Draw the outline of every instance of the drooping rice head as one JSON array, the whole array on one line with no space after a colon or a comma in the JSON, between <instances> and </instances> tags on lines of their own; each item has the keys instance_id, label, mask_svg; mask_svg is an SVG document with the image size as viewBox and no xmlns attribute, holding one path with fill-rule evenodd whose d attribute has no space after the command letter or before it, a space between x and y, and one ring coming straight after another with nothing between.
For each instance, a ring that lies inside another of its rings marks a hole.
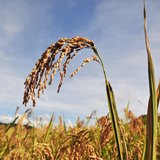
<instances>
[{"instance_id":1,"label":"drooping rice head","mask_svg":"<svg viewBox=\"0 0 160 160\"><path fill-rule=\"evenodd\" d=\"M25 84L25 89L24 93L23 104L26 106L31 97L34 106L36 105L36 101L35 99L36 95L35 90L37 90L37 94L39 98L42 92L43 94L45 88L46 90L47 84L51 85L55 76L57 72L59 72L60 78L60 80L57 92L59 92L62 85L67 72L67 67L71 60L77 55L79 51L85 48L88 48L93 49L94 47L94 43L90 40L86 38L77 36L70 39L66 38L62 38L58 40L55 44L51 44L42 55L40 59L36 62L35 66L32 71L28 76L24 84ZM90 58L86 58L83 62L80 67L75 70L71 75L70 77L73 77L80 69L84 67L84 65L88 63L93 60L98 62L98 58L95 54ZM64 58L65 60L63 64L63 62Z\"/></svg>"}]
</instances>

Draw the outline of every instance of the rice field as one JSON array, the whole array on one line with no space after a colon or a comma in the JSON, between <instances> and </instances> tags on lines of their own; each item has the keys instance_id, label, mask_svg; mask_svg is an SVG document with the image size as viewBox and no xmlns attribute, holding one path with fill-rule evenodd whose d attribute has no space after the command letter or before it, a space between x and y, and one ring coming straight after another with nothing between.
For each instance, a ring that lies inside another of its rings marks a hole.
<instances>
[{"instance_id":1,"label":"rice field","mask_svg":"<svg viewBox=\"0 0 160 160\"><path fill-rule=\"evenodd\" d=\"M78 36L71 38L60 38L57 42L50 45L44 52L41 57L36 63L33 69L26 79L24 92L23 103L26 107L30 99L33 103L33 106L36 107L36 97L40 98L41 94L43 94L45 89L54 82L54 78L58 73L60 80L57 91L60 92L65 76L66 78L68 65L81 50L86 49L92 50L93 54L89 57L85 58L82 63L70 76L71 79L74 76L88 63L92 61L96 62L95 65L100 65L103 73L106 93L106 98L109 110L109 114L106 113L107 116L99 118L95 117L95 124L89 125L90 120L94 117L92 113L86 122L83 120L77 119L76 126L66 126L65 122L60 116L59 120L59 124L54 124L54 116L53 114L48 125L41 124L39 127L29 125L23 125L23 120L30 115L28 109L20 119L15 118L13 122L9 124L0 124L0 159L25 159L72 160L117 160L115 159L124 160L155 160L160 159L160 148L159 144L160 136L160 128L158 118L158 108L160 97L160 81L157 86L156 84L154 68L147 30L147 17L145 1L144 1L144 40L146 47L146 54L148 61L148 79L150 96L148 102L148 108L147 115L137 117L130 111L126 108L124 119L120 119L118 115L114 93L106 72L103 61L93 41L87 38Z\"/></svg>"},{"instance_id":2,"label":"rice field","mask_svg":"<svg viewBox=\"0 0 160 160\"><path fill-rule=\"evenodd\" d=\"M75 126L67 126L61 117L59 117L59 123L55 124L54 120L54 116L50 118L50 123L46 125L42 124L38 126L40 127L31 126L31 124L23 125L24 116L17 121L16 126L14 123L8 124L0 124L0 159L9 160L15 159L16 160L24 159L29 160L35 159L40 160L46 159L51 160L114 160L118 158L117 146L114 137L111 121L109 116L99 118L93 113L85 120L77 119ZM129 160L137 160L142 159L145 141L146 133L146 121L145 116L137 117L130 111L126 108L125 115L125 119L119 121L120 130L122 138L124 143L122 146L126 148L126 152L123 153L123 158ZM160 132L158 132L157 141L157 159L160 159ZM94 119L95 123L90 126L90 121ZM160 130L160 125L158 122L158 130Z\"/></svg>"}]
</instances>

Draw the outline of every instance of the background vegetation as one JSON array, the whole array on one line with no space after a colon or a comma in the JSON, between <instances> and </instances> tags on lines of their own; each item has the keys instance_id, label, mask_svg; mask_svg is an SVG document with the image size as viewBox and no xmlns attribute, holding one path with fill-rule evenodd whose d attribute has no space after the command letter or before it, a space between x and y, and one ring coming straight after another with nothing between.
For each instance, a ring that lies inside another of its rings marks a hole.
<instances>
[{"instance_id":1,"label":"background vegetation","mask_svg":"<svg viewBox=\"0 0 160 160\"><path fill-rule=\"evenodd\" d=\"M58 125L54 123L54 115L52 116L48 125L44 125L39 120L39 127L31 126L30 122L26 125L22 125L25 118L31 115L27 110L22 117L18 120L15 126L15 121L10 124L0 124L0 159L8 160L15 159L24 159L29 160L34 159L63 160L113 160L118 159L118 154L111 123L109 116L102 117L98 119L94 112L85 120L76 119L78 120L74 126L67 126L60 116ZM137 160L142 159L146 134L146 116L137 117L130 111L126 108L125 114L126 116L124 120L120 120L119 127L120 125L120 131L124 142L125 142L123 147L125 147L127 152L123 154L124 159L131 160ZM157 159L160 159L160 125L158 122L157 152ZM91 125L89 121L94 119L95 123Z\"/></svg>"}]
</instances>

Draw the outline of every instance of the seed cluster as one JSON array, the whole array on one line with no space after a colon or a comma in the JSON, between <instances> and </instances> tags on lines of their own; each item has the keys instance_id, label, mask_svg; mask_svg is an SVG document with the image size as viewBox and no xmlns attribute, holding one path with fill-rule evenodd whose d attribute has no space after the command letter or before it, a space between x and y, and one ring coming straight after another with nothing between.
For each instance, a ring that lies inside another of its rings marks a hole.
<instances>
[{"instance_id":1,"label":"seed cluster","mask_svg":"<svg viewBox=\"0 0 160 160\"><path fill-rule=\"evenodd\" d=\"M40 97L41 93L44 93L44 88L45 90L47 86L47 82L50 86L51 85L56 73L59 72L60 78L59 86L58 87L57 92L59 92L67 72L67 67L71 60L77 55L79 51L85 48L89 48L94 50L95 47L93 42L86 38L77 36L70 39L68 38L62 38L58 40L55 44L51 44L42 55L40 59L36 62L35 66L32 71L28 76L24 84L25 84L25 89L24 93L23 104L26 106L31 97L33 104L34 107L36 104L35 96L36 96L35 90L37 90L38 98ZM83 61L82 65L73 72L70 77L72 77L86 64L93 60L98 62L98 60L96 54L93 54L91 58L87 58ZM62 62L64 58L65 58L64 64L63 62Z\"/></svg>"}]
</instances>

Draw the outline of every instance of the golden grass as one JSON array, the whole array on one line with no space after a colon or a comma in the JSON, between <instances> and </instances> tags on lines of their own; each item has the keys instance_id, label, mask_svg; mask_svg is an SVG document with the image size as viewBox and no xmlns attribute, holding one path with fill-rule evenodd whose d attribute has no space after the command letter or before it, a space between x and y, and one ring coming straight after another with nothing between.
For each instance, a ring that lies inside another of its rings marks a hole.
<instances>
[{"instance_id":1,"label":"golden grass","mask_svg":"<svg viewBox=\"0 0 160 160\"><path fill-rule=\"evenodd\" d=\"M14 159L16 160L21 159L32 160L36 159L40 159L48 160L46 159L57 160L88 160L113 160L118 159L118 155L110 118L107 115L98 119L96 117L95 124L91 125L87 125L89 124L83 120L78 119L76 124L72 127L66 127L66 126L61 116L60 119L59 124L55 125L52 118L48 125L42 125L38 128L34 127L32 128L26 127L22 125L16 125L11 127L6 131L7 126L3 125L0 125L0 159L9 160ZM146 125L142 118L143 117L137 117L129 110L126 114L126 118L127 122L120 120L120 129L123 133L123 136L125 140L128 150L127 154L123 155L124 159L133 160L137 160L142 159L143 153L144 140L146 135L145 125ZM160 132L158 132L157 143L157 153L160 153ZM160 154L157 154L157 159L160 159ZM158 125L158 130L160 130L160 125Z\"/></svg>"}]
</instances>

